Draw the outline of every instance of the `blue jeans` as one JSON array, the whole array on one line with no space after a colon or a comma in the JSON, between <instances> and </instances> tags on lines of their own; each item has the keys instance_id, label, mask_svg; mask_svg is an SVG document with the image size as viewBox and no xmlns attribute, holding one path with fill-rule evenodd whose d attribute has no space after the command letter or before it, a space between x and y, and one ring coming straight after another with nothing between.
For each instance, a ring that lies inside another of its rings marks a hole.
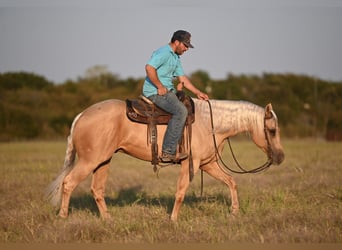
<instances>
[{"instance_id":1,"label":"blue jeans","mask_svg":"<svg viewBox=\"0 0 342 250\"><path fill-rule=\"evenodd\" d=\"M188 112L187 109L182 102L180 102L174 92L170 91L168 93L162 96L160 95L154 95L147 97L155 104L162 109L172 114L172 118L170 119L164 136L162 148L162 152L174 155L176 154L177 146L182 136L183 130L186 120Z\"/></svg>"}]
</instances>

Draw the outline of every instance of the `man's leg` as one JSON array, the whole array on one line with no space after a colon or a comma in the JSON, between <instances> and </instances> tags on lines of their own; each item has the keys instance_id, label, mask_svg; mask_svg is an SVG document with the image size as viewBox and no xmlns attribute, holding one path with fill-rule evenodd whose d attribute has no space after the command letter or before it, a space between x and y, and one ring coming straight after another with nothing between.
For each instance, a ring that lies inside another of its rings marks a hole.
<instances>
[{"instance_id":1,"label":"man's leg","mask_svg":"<svg viewBox=\"0 0 342 250\"><path fill-rule=\"evenodd\" d=\"M187 110L183 103L180 102L177 97L173 92L168 92L167 94L162 96L156 95L150 97L151 100L159 107L168 112L172 114L172 117L169 122L164 137L162 149L163 153L173 156L177 155L176 154L177 146L182 134L187 115ZM183 158L187 156L184 156L180 158Z\"/></svg>"}]
</instances>

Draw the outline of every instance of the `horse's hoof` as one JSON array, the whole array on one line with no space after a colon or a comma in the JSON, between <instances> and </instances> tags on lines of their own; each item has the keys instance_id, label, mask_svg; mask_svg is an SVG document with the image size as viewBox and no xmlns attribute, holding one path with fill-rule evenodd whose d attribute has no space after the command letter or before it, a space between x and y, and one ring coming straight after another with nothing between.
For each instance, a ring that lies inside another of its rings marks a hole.
<instances>
[{"instance_id":1,"label":"horse's hoof","mask_svg":"<svg viewBox=\"0 0 342 250\"><path fill-rule=\"evenodd\" d=\"M235 217L239 215L239 209L232 209L231 215L233 215Z\"/></svg>"},{"instance_id":2,"label":"horse's hoof","mask_svg":"<svg viewBox=\"0 0 342 250\"><path fill-rule=\"evenodd\" d=\"M104 220L108 220L112 219L111 215L107 212L103 213L105 214L101 214L101 218Z\"/></svg>"},{"instance_id":3,"label":"horse's hoof","mask_svg":"<svg viewBox=\"0 0 342 250\"><path fill-rule=\"evenodd\" d=\"M171 216L170 219L171 222L176 223L177 221L177 217L175 216Z\"/></svg>"},{"instance_id":4,"label":"horse's hoof","mask_svg":"<svg viewBox=\"0 0 342 250\"><path fill-rule=\"evenodd\" d=\"M60 213L59 213L58 217L62 219L66 219L68 216L68 214Z\"/></svg>"}]
</instances>

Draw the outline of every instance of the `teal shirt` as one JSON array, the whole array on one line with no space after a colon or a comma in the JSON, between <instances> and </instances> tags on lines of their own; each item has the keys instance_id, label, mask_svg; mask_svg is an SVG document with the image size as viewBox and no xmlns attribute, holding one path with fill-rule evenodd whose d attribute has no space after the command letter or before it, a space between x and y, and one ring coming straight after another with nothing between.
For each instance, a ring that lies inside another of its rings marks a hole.
<instances>
[{"instance_id":1,"label":"teal shirt","mask_svg":"<svg viewBox=\"0 0 342 250\"><path fill-rule=\"evenodd\" d=\"M179 55L175 54L170 45L165 45L157 50L153 52L153 53L147 64L150 65L156 69L158 77L161 82L166 88L170 90L170 89L174 88L172 81L174 77L185 75L181 64ZM148 77L146 77L143 87L143 95L147 97L152 95L157 94L157 90L156 86L152 83Z\"/></svg>"}]
</instances>

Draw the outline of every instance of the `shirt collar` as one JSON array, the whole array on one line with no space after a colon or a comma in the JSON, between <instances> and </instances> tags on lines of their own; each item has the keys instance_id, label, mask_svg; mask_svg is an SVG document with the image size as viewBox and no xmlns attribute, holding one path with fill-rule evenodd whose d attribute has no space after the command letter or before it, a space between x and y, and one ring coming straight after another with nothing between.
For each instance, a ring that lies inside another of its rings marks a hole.
<instances>
[{"instance_id":1,"label":"shirt collar","mask_svg":"<svg viewBox=\"0 0 342 250\"><path fill-rule=\"evenodd\" d=\"M173 55L179 57L177 58L181 57L175 53L169 44L167 45L170 51Z\"/></svg>"}]
</instances>

